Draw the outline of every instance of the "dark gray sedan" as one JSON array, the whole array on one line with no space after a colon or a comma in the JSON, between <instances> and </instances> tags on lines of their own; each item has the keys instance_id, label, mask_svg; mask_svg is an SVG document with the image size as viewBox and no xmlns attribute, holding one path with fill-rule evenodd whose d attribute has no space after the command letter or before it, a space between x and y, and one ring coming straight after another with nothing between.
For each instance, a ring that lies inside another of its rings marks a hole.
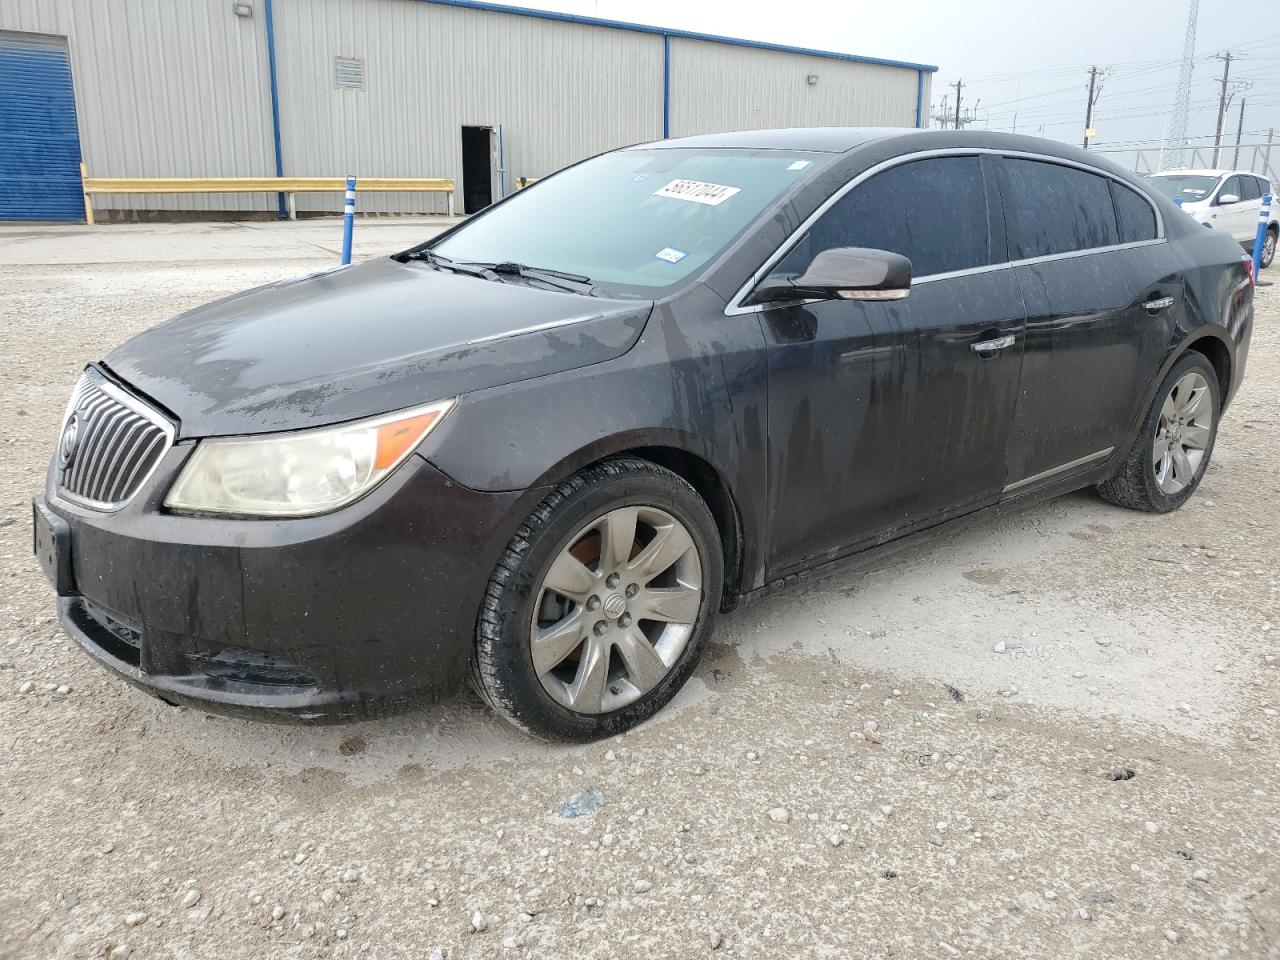
<instances>
[{"instance_id":1,"label":"dark gray sedan","mask_svg":"<svg viewBox=\"0 0 1280 960\"><path fill-rule=\"evenodd\" d=\"M1204 229L1132 174L1063 144L999 134L832 128L705 135L626 148L573 165L406 253L249 291L178 316L89 365L73 391L44 494L34 501L35 548L55 584L62 625L93 659L161 699L220 712L310 721L364 718L455 691L466 678L503 717L540 736L581 741L625 730L660 709L691 675L720 611L772 583L1012 499L1048 497L1089 485L1124 506L1165 513L1191 498L1209 462L1220 417L1242 380L1252 321L1252 275L1237 243Z\"/></svg>"}]
</instances>

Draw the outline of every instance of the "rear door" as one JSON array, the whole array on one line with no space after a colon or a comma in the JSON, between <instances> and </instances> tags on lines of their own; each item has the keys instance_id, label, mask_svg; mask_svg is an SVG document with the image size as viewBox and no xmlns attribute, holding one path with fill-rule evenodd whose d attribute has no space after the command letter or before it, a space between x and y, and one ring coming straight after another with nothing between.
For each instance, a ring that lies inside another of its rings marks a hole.
<instances>
[{"instance_id":1,"label":"rear door","mask_svg":"<svg viewBox=\"0 0 1280 960\"><path fill-rule=\"evenodd\" d=\"M891 538L949 513L961 513L997 499L1005 480L1004 453L1013 414L1020 363L1023 312L1018 290L1007 262L998 192L982 158L974 154L913 160L889 168L857 184L822 213L771 272L799 274L821 250L845 246L870 247L904 254L912 260L914 280L908 299L889 303L836 300L769 307L760 313L768 343L771 530L770 577L783 575L829 556Z\"/></svg>"},{"instance_id":2,"label":"rear door","mask_svg":"<svg viewBox=\"0 0 1280 960\"><path fill-rule=\"evenodd\" d=\"M1119 180L1090 169L1047 159L1005 157L1002 163L1014 274L1025 301L1028 319L1017 411L1008 447L1008 493L1019 493L1095 467L1125 442L1143 395L1171 340L1175 321L1183 302L1183 283L1174 257L1163 238L1156 209L1143 194Z\"/></svg>"}]
</instances>

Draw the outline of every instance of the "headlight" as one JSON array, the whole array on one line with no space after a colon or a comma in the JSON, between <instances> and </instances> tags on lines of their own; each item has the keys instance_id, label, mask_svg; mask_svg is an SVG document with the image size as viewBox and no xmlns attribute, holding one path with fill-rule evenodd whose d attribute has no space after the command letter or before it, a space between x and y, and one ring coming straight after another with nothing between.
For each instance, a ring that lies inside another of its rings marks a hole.
<instances>
[{"instance_id":1,"label":"headlight","mask_svg":"<svg viewBox=\"0 0 1280 960\"><path fill-rule=\"evenodd\" d=\"M165 498L165 507L178 512L232 514L244 516L296 517L330 512L363 496L391 473L451 410L456 400L451 399L381 417L330 427L257 437L202 440Z\"/></svg>"}]
</instances>

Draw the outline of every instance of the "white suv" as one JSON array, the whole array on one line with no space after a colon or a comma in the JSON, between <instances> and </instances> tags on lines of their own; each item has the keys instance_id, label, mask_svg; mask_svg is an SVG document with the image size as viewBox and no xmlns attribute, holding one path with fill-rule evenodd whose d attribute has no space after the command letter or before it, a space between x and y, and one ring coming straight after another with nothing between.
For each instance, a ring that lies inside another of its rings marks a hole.
<instances>
[{"instance_id":1,"label":"white suv","mask_svg":"<svg viewBox=\"0 0 1280 960\"><path fill-rule=\"evenodd\" d=\"M1227 231L1252 253L1263 195L1273 194L1268 232L1264 242L1261 266L1267 268L1274 258L1280 227L1280 198L1276 197L1273 186L1267 179L1247 171L1229 170L1177 170L1151 174L1147 179L1154 188L1180 203L1183 210L1205 226Z\"/></svg>"}]
</instances>

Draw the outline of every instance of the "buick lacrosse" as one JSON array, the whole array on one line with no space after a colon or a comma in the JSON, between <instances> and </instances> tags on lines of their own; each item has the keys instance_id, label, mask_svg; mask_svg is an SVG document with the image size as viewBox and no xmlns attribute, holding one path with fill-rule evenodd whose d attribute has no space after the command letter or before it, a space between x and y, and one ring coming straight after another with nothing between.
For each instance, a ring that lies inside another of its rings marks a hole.
<instances>
[{"instance_id":1,"label":"buick lacrosse","mask_svg":"<svg viewBox=\"0 0 1280 960\"><path fill-rule=\"evenodd\" d=\"M62 627L96 661L162 700L223 713L311 721L368 718L451 693L468 681L502 717L540 737L581 741L626 730L666 704L694 670L719 614L772 583L1001 503L1092 487L1112 503L1161 514L1185 504L1205 474L1221 415L1242 380L1252 323L1252 270L1230 235L1204 229L1144 181L1098 157L1055 142L983 132L818 128L706 135L623 148L571 166L404 253L247 291L177 316L88 365L74 387L34 520L35 550L55 586Z\"/></svg>"}]
</instances>

